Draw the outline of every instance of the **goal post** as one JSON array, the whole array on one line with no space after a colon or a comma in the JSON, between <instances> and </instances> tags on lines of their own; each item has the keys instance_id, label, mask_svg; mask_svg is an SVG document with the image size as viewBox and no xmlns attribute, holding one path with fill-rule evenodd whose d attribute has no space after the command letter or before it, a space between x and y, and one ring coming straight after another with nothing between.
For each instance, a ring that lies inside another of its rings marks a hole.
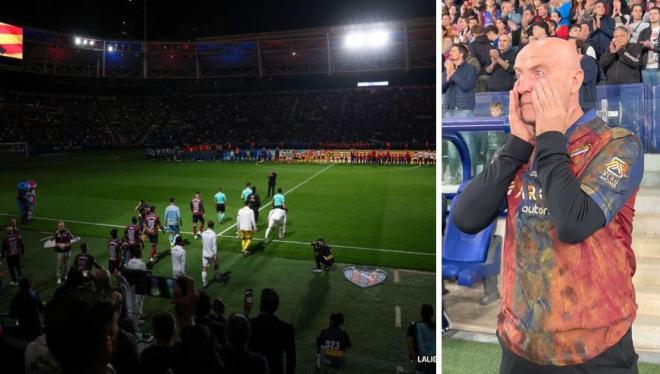
<instances>
[{"instance_id":1,"label":"goal post","mask_svg":"<svg viewBox=\"0 0 660 374\"><path fill-rule=\"evenodd\" d=\"M9 143L0 143L0 159L4 160L19 159L29 159L29 148L27 142L11 142Z\"/></svg>"}]
</instances>

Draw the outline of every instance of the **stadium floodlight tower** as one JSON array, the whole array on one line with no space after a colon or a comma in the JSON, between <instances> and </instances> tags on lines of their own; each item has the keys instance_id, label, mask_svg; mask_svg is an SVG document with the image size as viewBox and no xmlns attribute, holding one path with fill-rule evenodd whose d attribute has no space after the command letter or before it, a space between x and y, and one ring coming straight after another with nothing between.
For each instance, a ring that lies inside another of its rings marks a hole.
<instances>
[{"instance_id":1,"label":"stadium floodlight tower","mask_svg":"<svg viewBox=\"0 0 660 374\"><path fill-rule=\"evenodd\" d=\"M344 43L345 47L352 50L369 49L377 49L385 47L388 44L390 35L388 31L384 29L378 28L377 29L361 30L357 30L350 32L345 36Z\"/></svg>"}]
</instances>

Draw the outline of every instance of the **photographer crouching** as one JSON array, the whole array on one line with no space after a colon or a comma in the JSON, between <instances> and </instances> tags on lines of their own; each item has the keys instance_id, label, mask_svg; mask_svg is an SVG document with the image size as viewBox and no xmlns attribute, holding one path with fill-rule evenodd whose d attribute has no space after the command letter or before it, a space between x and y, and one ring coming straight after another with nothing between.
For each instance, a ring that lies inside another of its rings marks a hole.
<instances>
[{"instance_id":1,"label":"photographer crouching","mask_svg":"<svg viewBox=\"0 0 660 374\"><path fill-rule=\"evenodd\" d=\"M331 252L331 248L325 243L324 239L318 239L310 244L312 245L316 263L316 268L312 270L317 273L329 270L334 262L334 257ZM322 263L324 267L322 270L321 265Z\"/></svg>"}]
</instances>

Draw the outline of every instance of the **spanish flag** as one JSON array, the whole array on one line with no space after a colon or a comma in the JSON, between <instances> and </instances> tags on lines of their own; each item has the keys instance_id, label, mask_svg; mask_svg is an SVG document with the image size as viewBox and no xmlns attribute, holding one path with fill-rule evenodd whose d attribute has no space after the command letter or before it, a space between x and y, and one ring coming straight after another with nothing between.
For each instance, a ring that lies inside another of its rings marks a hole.
<instances>
[{"instance_id":1,"label":"spanish flag","mask_svg":"<svg viewBox=\"0 0 660 374\"><path fill-rule=\"evenodd\" d=\"M0 22L0 56L19 59L23 59L23 28Z\"/></svg>"}]
</instances>

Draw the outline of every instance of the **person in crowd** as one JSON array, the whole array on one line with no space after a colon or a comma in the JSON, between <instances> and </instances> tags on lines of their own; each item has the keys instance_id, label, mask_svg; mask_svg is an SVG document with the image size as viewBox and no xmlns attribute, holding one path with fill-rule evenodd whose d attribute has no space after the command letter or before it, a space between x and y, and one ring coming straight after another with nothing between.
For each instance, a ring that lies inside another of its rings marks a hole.
<instances>
[{"instance_id":1,"label":"person in crowd","mask_svg":"<svg viewBox=\"0 0 660 374\"><path fill-rule=\"evenodd\" d=\"M579 98L580 106L584 112L586 112L592 109L596 109L597 93L596 88L599 72L598 62L591 56L587 54L587 49L588 45L581 40L577 39L575 41L577 50L580 57L580 66L584 73L584 76L581 88L580 87Z\"/></svg>"},{"instance_id":2,"label":"person in crowd","mask_svg":"<svg viewBox=\"0 0 660 374\"><path fill-rule=\"evenodd\" d=\"M30 342L36 339L42 333L42 325L41 316L44 310L44 304L39 295L32 288L32 281L27 278L21 278L19 282L19 291L12 300L9 311L9 316L18 322L17 338Z\"/></svg>"},{"instance_id":3,"label":"person in crowd","mask_svg":"<svg viewBox=\"0 0 660 374\"><path fill-rule=\"evenodd\" d=\"M426 374L435 373L435 362L433 358L436 354L436 325L434 319L434 311L432 305L428 304L423 304L421 308L421 320L413 322L408 326L407 333L407 344L409 356L413 367L417 373L422 373Z\"/></svg>"},{"instance_id":4,"label":"person in crowd","mask_svg":"<svg viewBox=\"0 0 660 374\"><path fill-rule=\"evenodd\" d=\"M640 34L643 30L649 27L649 23L643 20L644 10L643 6L639 4L634 4L631 8L631 18L629 22L625 25L628 29L630 33L630 43L638 43Z\"/></svg>"},{"instance_id":5,"label":"person in crowd","mask_svg":"<svg viewBox=\"0 0 660 374\"><path fill-rule=\"evenodd\" d=\"M606 15L606 10L604 0L600 0L595 4L594 11L594 17L591 26L591 31L589 39L590 44L594 47L596 54L596 58L600 60L601 56L607 52L610 48L610 44L612 41L615 25L614 21L610 17Z\"/></svg>"},{"instance_id":6,"label":"person in crowd","mask_svg":"<svg viewBox=\"0 0 660 374\"><path fill-rule=\"evenodd\" d=\"M511 36L506 34L499 37L498 48L491 50L491 63L485 70L490 74L490 78L487 84L487 91L507 91L511 89L515 80L514 68L515 58L517 53L511 48Z\"/></svg>"},{"instance_id":7,"label":"person in crowd","mask_svg":"<svg viewBox=\"0 0 660 374\"><path fill-rule=\"evenodd\" d=\"M155 340L153 344L142 351L140 358L140 372L147 374L165 374L169 372L173 372L174 366L174 358L177 354L181 344L176 342L176 322L174 316L168 312L157 312L152 318L151 329L152 327L152 334Z\"/></svg>"},{"instance_id":8,"label":"person in crowd","mask_svg":"<svg viewBox=\"0 0 660 374\"><path fill-rule=\"evenodd\" d=\"M225 304L223 300L218 298L217 298L213 300L212 305L213 314L210 315L210 318L215 321L224 324L226 323L226 318L224 317L225 309Z\"/></svg>"},{"instance_id":9,"label":"person in crowd","mask_svg":"<svg viewBox=\"0 0 660 374\"><path fill-rule=\"evenodd\" d=\"M266 289L262 290L260 304L260 315L249 320L252 332L248 345L251 351L260 354L266 358L271 374L294 374L296 371L296 347L294 329L292 324L280 320L275 314L279 306L279 296L274 289Z\"/></svg>"},{"instance_id":10,"label":"person in crowd","mask_svg":"<svg viewBox=\"0 0 660 374\"><path fill-rule=\"evenodd\" d=\"M623 26L618 26L614 32L614 37L608 50L602 56L599 62L599 68L605 72L607 84L641 83L640 68L642 64L642 45L635 43L629 43L628 29Z\"/></svg>"},{"instance_id":11,"label":"person in crowd","mask_svg":"<svg viewBox=\"0 0 660 374\"><path fill-rule=\"evenodd\" d=\"M660 41L657 39L660 34L660 8L654 7L648 11L649 19L649 26L641 31L639 35L639 43L643 49L643 54L641 57L641 61L643 68L641 71L643 83L650 85L656 85L660 83L660 77L658 65L660 50Z\"/></svg>"},{"instance_id":12,"label":"person in crowd","mask_svg":"<svg viewBox=\"0 0 660 374\"><path fill-rule=\"evenodd\" d=\"M251 339L252 328L250 322L244 314L232 314L227 321L227 345L223 350L223 358L229 372L234 373L257 374L263 374L274 373L269 368L267 360L262 355L252 352L248 347L248 343Z\"/></svg>"},{"instance_id":13,"label":"person in crowd","mask_svg":"<svg viewBox=\"0 0 660 374\"><path fill-rule=\"evenodd\" d=\"M96 261L94 256L88 253L88 247L87 243L81 243L80 248L80 252L74 259L74 266L80 271L81 271L84 277L91 277L91 271L93 267L100 269L102 268Z\"/></svg>"},{"instance_id":14,"label":"person in crowd","mask_svg":"<svg viewBox=\"0 0 660 374\"><path fill-rule=\"evenodd\" d=\"M595 50L591 45L587 42L589 33L588 30L588 25L582 24L573 24L569 29L569 40L580 41L582 46L585 51L585 55L592 57L597 62Z\"/></svg>"},{"instance_id":15,"label":"person in crowd","mask_svg":"<svg viewBox=\"0 0 660 374\"><path fill-rule=\"evenodd\" d=\"M443 101L443 105L447 111L446 117L464 117L471 116L475 106L475 97L476 93L475 88L477 80L477 70L471 65L465 63L465 60L468 55L468 51L466 47L460 44L455 44L450 51L450 59L445 62L445 70L442 74L442 93L446 95Z\"/></svg>"}]
</instances>

